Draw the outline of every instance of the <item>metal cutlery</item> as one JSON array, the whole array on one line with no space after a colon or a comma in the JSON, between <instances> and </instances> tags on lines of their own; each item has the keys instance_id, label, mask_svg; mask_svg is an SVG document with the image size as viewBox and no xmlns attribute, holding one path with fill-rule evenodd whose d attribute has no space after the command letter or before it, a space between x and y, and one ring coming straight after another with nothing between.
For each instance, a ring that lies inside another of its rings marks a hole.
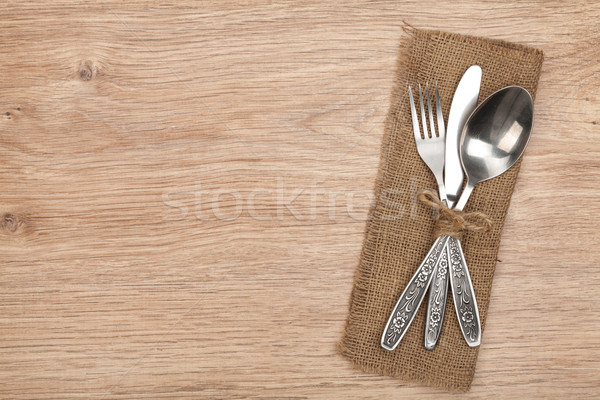
<instances>
[{"instance_id":1,"label":"metal cutlery","mask_svg":"<svg viewBox=\"0 0 600 400\"><path fill-rule=\"evenodd\" d=\"M447 197L446 204L451 209L457 200L462 188L464 175L459 157L458 142L465 122L476 107L479 95L482 73L480 66L474 64L465 71L455 91L449 113L444 156L444 185ZM448 261L444 251L442 255L443 259L435 270L429 292L424 339L425 348L433 351L439 339L444 319L448 293ZM454 238L446 237L450 241L455 242Z\"/></svg>"},{"instance_id":2,"label":"metal cutlery","mask_svg":"<svg viewBox=\"0 0 600 400\"><path fill-rule=\"evenodd\" d=\"M436 241L395 305L394 310L388 320L385 331L382 336L381 345L388 350L393 350L398 344L412 322L430 284L448 239L440 236ZM429 131L428 129L421 85L419 85L419 99L422 125L423 129L420 129L412 91L409 86L409 94L414 134L416 146L420 156L434 175L438 185L440 198L444 202L446 198L443 180L445 137L445 129L438 90L436 84L436 110L438 125L438 135L435 128L430 94L428 85L426 85L426 92L429 115Z\"/></svg>"},{"instance_id":3,"label":"metal cutlery","mask_svg":"<svg viewBox=\"0 0 600 400\"><path fill-rule=\"evenodd\" d=\"M413 127L418 153L434 175L437 183L440 199L450 207L457 198L462 186L463 173L458 156L458 136L464 122L476 106L481 79L481 68L475 64L465 72L456 90L450 111L451 135L452 139L447 140L438 89L436 84L436 109L438 128L438 135L436 135L428 85L426 89L431 136L429 136L421 86L419 84L419 100L423 129L421 133L411 87L409 93ZM401 296L388 321L381 342L383 347L392 350L397 344L412 321L428 287L431 286L427 311L425 335L425 347L431 350L436 346L441 330L447 301L448 281L448 269L447 242L454 239L447 236L442 236L436 240L413 278ZM449 156L456 158L456 163L451 163L453 171L449 173L447 164L445 173L448 179L452 179L451 188L452 201L447 198L443 175L446 154L450 154L449 148L455 152ZM421 273L427 272L430 265L434 269L429 273L425 288L411 286L414 279L425 279ZM407 317L408 324L402 324ZM404 305L405 313L400 312ZM412 306L415 309L406 309ZM443 245L441 251L437 250Z\"/></svg>"},{"instance_id":4,"label":"metal cutlery","mask_svg":"<svg viewBox=\"0 0 600 400\"><path fill-rule=\"evenodd\" d=\"M437 134L435 128L431 101L428 84L425 89L427 99L430 125L428 129L421 85L419 85L419 97L422 125L422 133L419 127L417 115L411 88L409 86L409 95L411 103L411 111L414 134L417 150L420 156L429 168L435 177L438 187L440 199L443 201L447 200L443 177L444 164L445 134L445 129L438 90L436 84L436 112L438 125Z\"/></svg>"},{"instance_id":5,"label":"metal cutlery","mask_svg":"<svg viewBox=\"0 0 600 400\"><path fill-rule=\"evenodd\" d=\"M480 89L482 73L481 67L477 65L473 65L466 70L458 85L453 98L448 118L448 125L446 141L444 161L445 165L444 178L444 183L450 203L453 204L457 201L463 186L464 175L459 156L459 142L460 136L466 121L471 114L476 109Z\"/></svg>"},{"instance_id":6,"label":"metal cutlery","mask_svg":"<svg viewBox=\"0 0 600 400\"><path fill-rule=\"evenodd\" d=\"M496 92L486 99L471 115L462 131L458 145L460 162L467 176L467 183L454 209L462 210L476 184L504 173L519 159L528 142L533 120L533 103L530 95L525 89L518 87L507 87ZM435 274L448 268L455 307L462 333L469 346L478 346L481 339L481 329L478 309L469 273L459 240L446 236L439 237L415 273L396 304L382 336L381 346L392 351L404 336L414 317ZM436 99L438 123L438 135L435 130L429 87L426 86L430 128L428 132L422 90L419 85L421 116L423 131L422 138L411 88L409 88L415 140L419 154L436 178L440 193L440 199L448 205L444 184L440 184L440 169L444 169L444 158L440 163L440 144L445 144L443 138L446 134L444 129L438 90L436 85ZM432 337L429 343L435 347L439 333L436 337ZM428 322L437 310L433 308L428 313ZM429 339L426 333L426 346Z\"/></svg>"},{"instance_id":7,"label":"metal cutlery","mask_svg":"<svg viewBox=\"0 0 600 400\"><path fill-rule=\"evenodd\" d=\"M533 123L533 101L530 94L523 87L509 86L494 93L484 100L471 115L467 121L461 135L459 149L461 162L467 177L467 182L454 209L461 210L466 204L475 185L479 182L493 178L506 172L520 158L528 143ZM470 276L459 241L452 238L448 242L447 255L449 262L449 272L455 308L462 333L470 346L480 345L481 329L478 308Z\"/></svg>"},{"instance_id":8,"label":"metal cutlery","mask_svg":"<svg viewBox=\"0 0 600 400\"><path fill-rule=\"evenodd\" d=\"M508 86L493 93L480 104L467 121L459 142L460 159L466 175L467 181L456 207L461 210L466 204L475 185L481 182L501 175L513 166L523 153L528 143L533 123L533 100L528 91L518 86Z\"/></svg>"}]
</instances>

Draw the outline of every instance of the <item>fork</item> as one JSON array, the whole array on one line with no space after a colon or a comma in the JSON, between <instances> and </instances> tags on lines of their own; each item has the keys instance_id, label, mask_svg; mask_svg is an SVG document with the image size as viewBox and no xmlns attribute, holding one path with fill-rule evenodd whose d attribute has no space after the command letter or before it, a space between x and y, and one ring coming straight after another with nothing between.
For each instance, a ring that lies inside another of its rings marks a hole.
<instances>
[{"instance_id":1,"label":"fork","mask_svg":"<svg viewBox=\"0 0 600 400\"><path fill-rule=\"evenodd\" d=\"M427 127L427 123L421 85L419 83L419 96L421 115L423 129L422 136L419 127L419 123L415 106L411 87L409 85L409 95L410 99L413 128L417 150L421 158L429 168L435 177L438 187L440 199L447 204L447 197L445 189L443 176L445 153L445 128L437 84L435 89L436 95L436 109L438 128L438 135L436 135L430 94L428 84L426 84L426 89L431 137Z\"/></svg>"},{"instance_id":2,"label":"fork","mask_svg":"<svg viewBox=\"0 0 600 400\"><path fill-rule=\"evenodd\" d=\"M419 129L418 119L411 88L409 86L409 94L411 102L411 111L415 141L419 155L429 168L435 177L438 187L440 199L448 206L448 200L443 177L443 173L445 165L445 128L437 84L435 89L436 97L436 109L438 128L438 136L436 136L428 84L426 84L426 89L431 137L428 136L421 85L419 85L419 99L421 111L421 117L423 128L423 138ZM448 290L448 257L446 247L444 245L441 256L432 273L428 301L424 340L425 349L432 350L436 347L444 320ZM436 247L443 240L440 236L432 246ZM446 237L448 242L453 239Z\"/></svg>"},{"instance_id":3,"label":"fork","mask_svg":"<svg viewBox=\"0 0 600 400\"><path fill-rule=\"evenodd\" d=\"M413 276L397 302L389 318L382 336L381 345L388 350L395 349L412 322L437 270L439 263L443 261L447 253L444 250L449 236L443 236L438 238ZM436 110L438 127L437 135L434 123L433 112L428 84L426 84L426 91L429 115L429 131L428 129L421 85L419 83L419 94L422 128L421 132L411 87L409 85L409 93L414 134L418 153L435 177L438 187L440 198L447 205L447 197L443 180L444 159L445 151L445 128L437 84L435 89L436 99Z\"/></svg>"}]
</instances>

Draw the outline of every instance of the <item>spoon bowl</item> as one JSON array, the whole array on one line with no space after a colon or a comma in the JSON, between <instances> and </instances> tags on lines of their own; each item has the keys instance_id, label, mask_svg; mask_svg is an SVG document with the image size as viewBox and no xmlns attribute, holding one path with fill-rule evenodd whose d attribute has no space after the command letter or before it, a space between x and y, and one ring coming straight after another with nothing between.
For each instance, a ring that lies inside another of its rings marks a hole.
<instances>
[{"instance_id":1,"label":"spoon bowl","mask_svg":"<svg viewBox=\"0 0 600 400\"><path fill-rule=\"evenodd\" d=\"M533 125L533 100L528 91L518 86L509 86L495 92L483 101L475 110L466 122L460 138L459 147L461 162L467 178L467 183L456 206L459 210L463 208L467 201L474 186L478 183L498 176L510 169L522 155L528 143Z\"/></svg>"}]
</instances>

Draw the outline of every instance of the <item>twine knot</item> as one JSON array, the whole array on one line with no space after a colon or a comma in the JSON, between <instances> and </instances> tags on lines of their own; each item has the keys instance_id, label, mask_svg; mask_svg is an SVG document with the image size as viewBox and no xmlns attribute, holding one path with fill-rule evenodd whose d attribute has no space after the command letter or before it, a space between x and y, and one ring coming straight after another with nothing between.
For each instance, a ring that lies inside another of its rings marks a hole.
<instances>
[{"instance_id":1,"label":"twine knot","mask_svg":"<svg viewBox=\"0 0 600 400\"><path fill-rule=\"evenodd\" d=\"M435 237L446 235L451 236L461 241L463 233L468 231L473 232L487 232L491 230L492 225L492 221L485 213L479 212L467 212L450 209L444 202L440 200L436 192L431 189L421 189L418 194L418 200L436 211L436 222L434 230Z\"/></svg>"}]
</instances>

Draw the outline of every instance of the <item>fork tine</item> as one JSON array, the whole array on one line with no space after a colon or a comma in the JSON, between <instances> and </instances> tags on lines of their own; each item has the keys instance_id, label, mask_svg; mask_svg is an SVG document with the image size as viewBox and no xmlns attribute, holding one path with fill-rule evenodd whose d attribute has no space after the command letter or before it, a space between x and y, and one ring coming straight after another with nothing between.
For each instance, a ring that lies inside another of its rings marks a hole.
<instances>
[{"instance_id":1,"label":"fork tine","mask_svg":"<svg viewBox=\"0 0 600 400\"><path fill-rule=\"evenodd\" d=\"M427 101L428 105L430 130L431 134L431 138L435 138L436 137L436 133L434 124L433 111L430 94L429 91L428 84L427 82L426 87Z\"/></svg>"},{"instance_id":2,"label":"fork tine","mask_svg":"<svg viewBox=\"0 0 600 400\"><path fill-rule=\"evenodd\" d=\"M438 88L437 81L435 90L436 94L437 121L438 125L438 133L440 138L445 138L445 128L443 116Z\"/></svg>"},{"instance_id":3,"label":"fork tine","mask_svg":"<svg viewBox=\"0 0 600 400\"><path fill-rule=\"evenodd\" d=\"M419 126L418 119L411 88L409 85L409 92L411 111L412 118L413 128L415 138L415 142L416 141L422 140Z\"/></svg>"},{"instance_id":4,"label":"fork tine","mask_svg":"<svg viewBox=\"0 0 600 400\"><path fill-rule=\"evenodd\" d=\"M426 116L424 106L422 90L420 83L419 86L420 104L422 121L423 131L423 135L425 139L429 138L428 130L427 127Z\"/></svg>"}]
</instances>

